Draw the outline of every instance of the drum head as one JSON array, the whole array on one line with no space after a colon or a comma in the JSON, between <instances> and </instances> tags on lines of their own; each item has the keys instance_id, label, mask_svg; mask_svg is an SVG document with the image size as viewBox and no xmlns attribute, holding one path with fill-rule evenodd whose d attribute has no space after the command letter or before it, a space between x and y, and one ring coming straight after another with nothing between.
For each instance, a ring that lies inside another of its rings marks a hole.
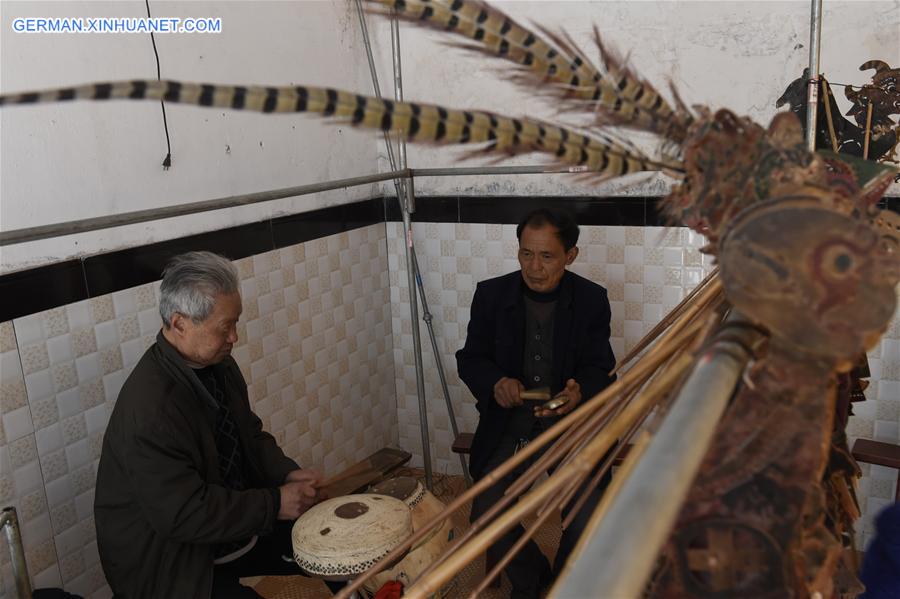
<instances>
[{"instance_id":1,"label":"drum head","mask_svg":"<svg viewBox=\"0 0 900 599\"><path fill-rule=\"evenodd\" d=\"M313 576L338 580L345 580L363 572L395 548L412 533L411 513L406 504L392 497L372 494L356 494L327 500L312 507L295 522L292 532L294 558L302 569Z\"/></svg>"},{"instance_id":2,"label":"drum head","mask_svg":"<svg viewBox=\"0 0 900 599\"><path fill-rule=\"evenodd\" d=\"M411 508L415 507L425 496L426 490L422 484L416 479L412 477L398 477L374 484L371 488L370 493L386 495L402 501Z\"/></svg>"}]
</instances>

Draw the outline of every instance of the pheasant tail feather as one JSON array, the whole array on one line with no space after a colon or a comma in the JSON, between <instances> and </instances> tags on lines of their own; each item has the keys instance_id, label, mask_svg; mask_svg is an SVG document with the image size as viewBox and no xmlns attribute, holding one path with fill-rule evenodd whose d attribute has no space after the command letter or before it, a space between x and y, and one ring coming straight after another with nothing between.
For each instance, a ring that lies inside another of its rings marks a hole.
<instances>
[{"instance_id":1,"label":"pheasant tail feather","mask_svg":"<svg viewBox=\"0 0 900 599\"><path fill-rule=\"evenodd\" d=\"M409 142L447 144L485 144L487 152L511 155L534 152L554 155L559 162L611 177L642 171L680 170L680 163L673 161L652 161L632 148L609 139L586 135L572 129L535 120L511 118L484 111L460 111L429 104L383 100L334 89L305 86L283 87L229 86L148 80L134 80L0 96L0 105L39 103L79 100L106 100L113 99L156 100L200 106L272 113L306 112L344 119L356 126L387 131L399 131Z\"/></svg>"}]
</instances>

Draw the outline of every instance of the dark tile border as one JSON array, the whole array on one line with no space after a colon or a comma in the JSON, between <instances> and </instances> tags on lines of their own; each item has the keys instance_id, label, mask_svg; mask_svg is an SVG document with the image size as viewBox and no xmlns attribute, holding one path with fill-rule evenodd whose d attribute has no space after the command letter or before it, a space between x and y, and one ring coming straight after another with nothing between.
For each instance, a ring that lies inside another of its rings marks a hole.
<instances>
[{"instance_id":1,"label":"dark tile border","mask_svg":"<svg viewBox=\"0 0 900 599\"><path fill-rule=\"evenodd\" d=\"M397 198L374 198L365 200L262 221L230 228L44 266L0 276L0 322L158 280L168 259L182 252L202 249L218 252L232 259L238 259L382 222L400 222L401 216ZM565 208L574 214L579 224L587 226L664 226L659 210L660 197L644 197L472 196L423 196L418 199L412 222L436 222L514 224L529 210L550 204ZM900 196L881 199L880 207L900 213Z\"/></svg>"},{"instance_id":2,"label":"dark tile border","mask_svg":"<svg viewBox=\"0 0 900 599\"><path fill-rule=\"evenodd\" d=\"M461 222L459 212L460 198L456 196L424 196L416 199L416 206L411 218L413 222L428 222L432 223L451 222ZM386 217L388 222L401 222L402 218L398 200L394 197L384 199Z\"/></svg>"},{"instance_id":3,"label":"dark tile border","mask_svg":"<svg viewBox=\"0 0 900 599\"><path fill-rule=\"evenodd\" d=\"M383 200L378 198L362 202L335 206L300 214L281 217L272 220L273 237L275 247L285 247L385 221Z\"/></svg>"},{"instance_id":4,"label":"dark tile border","mask_svg":"<svg viewBox=\"0 0 900 599\"><path fill-rule=\"evenodd\" d=\"M0 322L89 298L81 259L62 262L0 276Z\"/></svg>"},{"instance_id":5,"label":"dark tile border","mask_svg":"<svg viewBox=\"0 0 900 599\"><path fill-rule=\"evenodd\" d=\"M549 205L561 207L572 213L580 225L603 226L645 226L661 224L656 207L660 198L639 196L631 197L588 197L527 196L428 196L416 199L416 210L412 215L412 222L447 222L470 223L515 224L530 210ZM385 211L389 222L398 222L402 219L397 198L385 198Z\"/></svg>"},{"instance_id":6,"label":"dark tile border","mask_svg":"<svg viewBox=\"0 0 900 599\"><path fill-rule=\"evenodd\" d=\"M213 251L233 260L273 250L270 220L141 246L85 258L83 262L90 297L102 295L129 288L159 279L163 269L171 258L184 252L203 250Z\"/></svg>"},{"instance_id":7,"label":"dark tile border","mask_svg":"<svg viewBox=\"0 0 900 599\"><path fill-rule=\"evenodd\" d=\"M0 322L158 280L165 265L171 257L187 251L198 250L214 251L234 260L340 232L384 222L384 204L381 197L238 226L48 265L0 276Z\"/></svg>"}]
</instances>

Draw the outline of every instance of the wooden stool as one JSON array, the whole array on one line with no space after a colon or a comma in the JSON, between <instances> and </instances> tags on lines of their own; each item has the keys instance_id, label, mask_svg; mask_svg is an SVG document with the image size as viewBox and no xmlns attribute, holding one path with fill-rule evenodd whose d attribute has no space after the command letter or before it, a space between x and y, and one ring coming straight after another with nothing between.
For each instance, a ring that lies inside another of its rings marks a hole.
<instances>
[{"instance_id":1,"label":"wooden stool","mask_svg":"<svg viewBox=\"0 0 900 599\"><path fill-rule=\"evenodd\" d=\"M895 491L895 501L900 501L900 446L888 443L865 439L857 439L854 443L852 450L852 455L857 461L872 464L889 467L898 470L898 479Z\"/></svg>"},{"instance_id":2,"label":"wooden stool","mask_svg":"<svg viewBox=\"0 0 900 599\"><path fill-rule=\"evenodd\" d=\"M455 439L451 447L451 451L458 454L469 454L471 450L471 445L474 437L473 433L460 433Z\"/></svg>"}]
</instances>

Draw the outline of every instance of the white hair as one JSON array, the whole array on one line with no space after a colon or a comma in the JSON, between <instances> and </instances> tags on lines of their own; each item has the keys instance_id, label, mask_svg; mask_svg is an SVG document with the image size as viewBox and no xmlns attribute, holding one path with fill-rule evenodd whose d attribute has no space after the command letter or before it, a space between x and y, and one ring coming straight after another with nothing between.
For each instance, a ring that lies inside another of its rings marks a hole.
<instances>
[{"instance_id":1,"label":"white hair","mask_svg":"<svg viewBox=\"0 0 900 599\"><path fill-rule=\"evenodd\" d=\"M165 328L169 328L174 313L179 313L189 318L195 323L204 321L213 310L216 297L220 295L228 295L239 291L239 281L236 268L227 258L208 251L197 251L178 255L169 262L163 272L159 310Z\"/></svg>"}]
</instances>

